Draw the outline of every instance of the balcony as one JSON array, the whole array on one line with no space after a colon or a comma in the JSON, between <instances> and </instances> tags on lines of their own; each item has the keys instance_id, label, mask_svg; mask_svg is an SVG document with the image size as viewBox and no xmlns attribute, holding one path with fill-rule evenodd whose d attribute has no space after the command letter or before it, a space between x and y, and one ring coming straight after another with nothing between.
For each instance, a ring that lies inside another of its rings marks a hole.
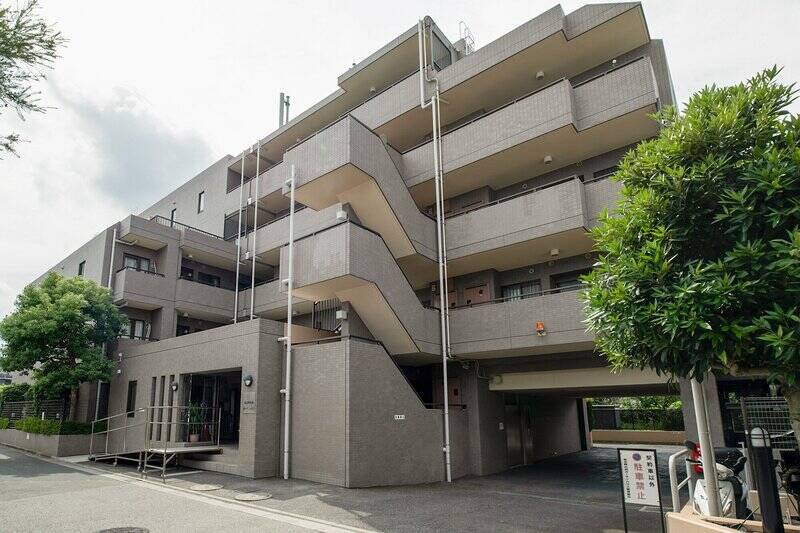
<instances>
[{"instance_id":1,"label":"balcony","mask_svg":"<svg viewBox=\"0 0 800 533\"><path fill-rule=\"evenodd\" d=\"M277 319L285 319L287 307L287 294L279 279L274 279L255 286L255 309L254 313L264 318ZM304 300L303 298L293 297L293 309L299 314L305 314L311 312L313 305L313 301ZM240 315L245 316L249 314L251 288L240 291L239 301Z\"/></svg>"},{"instance_id":2,"label":"balcony","mask_svg":"<svg viewBox=\"0 0 800 533\"><path fill-rule=\"evenodd\" d=\"M152 217L150 221L173 231L177 232L180 246L185 253L192 256L193 260L216 267L227 269L235 269L236 261L236 244L224 240L221 236L157 215Z\"/></svg>"},{"instance_id":3,"label":"balcony","mask_svg":"<svg viewBox=\"0 0 800 533\"><path fill-rule=\"evenodd\" d=\"M174 280L166 278L163 274L147 270L142 270L131 267L123 267L116 272L114 283L114 300L116 304L146 310L158 309L172 303L175 289Z\"/></svg>"},{"instance_id":4,"label":"balcony","mask_svg":"<svg viewBox=\"0 0 800 533\"><path fill-rule=\"evenodd\" d=\"M594 335L585 330L583 305L576 290L566 291L557 289L519 298L494 300L482 304L450 309L451 347L453 355L467 355L471 358L506 357L585 350L592 350ZM536 329L536 322L543 322L547 335L540 335Z\"/></svg>"},{"instance_id":5,"label":"balcony","mask_svg":"<svg viewBox=\"0 0 800 533\"><path fill-rule=\"evenodd\" d=\"M658 92L650 59L643 57L574 86L566 78L482 115L442 136L446 196L454 196L487 185L497 189L510 185L523 176L536 176L656 135L659 125L648 116L658 107ZM432 143L428 142L403 153L403 177L418 205L430 205L434 200ZM550 156L553 167L545 161L545 156Z\"/></svg>"},{"instance_id":6,"label":"balcony","mask_svg":"<svg viewBox=\"0 0 800 533\"><path fill-rule=\"evenodd\" d=\"M233 320L235 291L218 287L187 279L178 278L175 293L175 306L179 313L187 313L192 317L211 321L226 322Z\"/></svg>"},{"instance_id":7,"label":"balcony","mask_svg":"<svg viewBox=\"0 0 800 533\"><path fill-rule=\"evenodd\" d=\"M143 218L134 215L130 215L120 222L119 230L117 238L128 243L153 250L159 250L169 243L178 239L179 235L175 229L161 224L156 221Z\"/></svg>"},{"instance_id":8,"label":"balcony","mask_svg":"<svg viewBox=\"0 0 800 533\"><path fill-rule=\"evenodd\" d=\"M551 249L558 248L564 257L591 251L592 244L585 231L588 226L586 195L583 182L576 176L564 180L502 199L476 209L450 217L447 221L448 265L449 273L454 276L487 269L506 270L549 260Z\"/></svg>"},{"instance_id":9,"label":"balcony","mask_svg":"<svg viewBox=\"0 0 800 533\"><path fill-rule=\"evenodd\" d=\"M651 42L641 6L635 3L585 6L565 16L561 6L556 6L442 70L438 75L443 98L450 102L441 109L443 125L451 124L483 109L492 109L561 78L570 78ZM377 133L386 135L391 144L401 150L407 150L431 131L430 110L419 108L419 87L416 75L357 107L352 113ZM543 71L543 79L535 80L532 73Z\"/></svg>"}]
</instances>

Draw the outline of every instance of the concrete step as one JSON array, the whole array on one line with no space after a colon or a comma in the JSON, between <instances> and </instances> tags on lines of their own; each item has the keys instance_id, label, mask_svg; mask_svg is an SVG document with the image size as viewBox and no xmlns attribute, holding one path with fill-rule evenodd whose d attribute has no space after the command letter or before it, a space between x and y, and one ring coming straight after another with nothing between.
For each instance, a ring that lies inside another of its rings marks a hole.
<instances>
[{"instance_id":1,"label":"concrete step","mask_svg":"<svg viewBox=\"0 0 800 533\"><path fill-rule=\"evenodd\" d=\"M222 462L223 461L209 460L198 460L192 459L188 458L182 458L180 463L182 466L202 470L218 472L231 474L240 475L238 464Z\"/></svg>"}]
</instances>

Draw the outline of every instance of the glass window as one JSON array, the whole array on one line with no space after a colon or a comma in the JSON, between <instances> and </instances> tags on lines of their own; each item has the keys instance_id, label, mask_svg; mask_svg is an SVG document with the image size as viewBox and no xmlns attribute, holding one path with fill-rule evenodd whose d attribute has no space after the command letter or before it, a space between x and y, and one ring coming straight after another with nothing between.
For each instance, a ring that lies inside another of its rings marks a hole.
<instances>
[{"instance_id":1,"label":"glass window","mask_svg":"<svg viewBox=\"0 0 800 533\"><path fill-rule=\"evenodd\" d=\"M198 195L197 210L198 214L204 211L205 205L205 191L201 191Z\"/></svg>"},{"instance_id":2,"label":"glass window","mask_svg":"<svg viewBox=\"0 0 800 533\"><path fill-rule=\"evenodd\" d=\"M193 269L188 267L182 266L181 269L181 278L184 279L192 281L194 280L194 273Z\"/></svg>"},{"instance_id":3,"label":"glass window","mask_svg":"<svg viewBox=\"0 0 800 533\"><path fill-rule=\"evenodd\" d=\"M502 298L506 300L519 300L521 295L521 284L513 284L513 285L502 286Z\"/></svg>"},{"instance_id":4,"label":"glass window","mask_svg":"<svg viewBox=\"0 0 800 533\"><path fill-rule=\"evenodd\" d=\"M85 271L85 267L86 261L83 261L79 263L78 268L78 276L83 276Z\"/></svg>"},{"instance_id":5,"label":"glass window","mask_svg":"<svg viewBox=\"0 0 800 533\"><path fill-rule=\"evenodd\" d=\"M154 272L154 269L151 269L151 261L150 259L128 254L125 253L123 263L125 268L134 268L132 269Z\"/></svg>"},{"instance_id":6,"label":"glass window","mask_svg":"<svg viewBox=\"0 0 800 533\"><path fill-rule=\"evenodd\" d=\"M220 277L202 272L198 272L198 276L197 278L200 283L203 283L211 286L218 287L220 286Z\"/></svg>"},{"instance_id":7,"label":"glass window","mask_svg":"<svg viewBox=\"0 0 800 533\"><path fill-rule=\"evenodd\" d=\"M135 411L136 407L136 403L137 381L133 380L128 382L127 398L126 405L127 417L133 417L134 415L133 411Z\"/></svg>"}]
</instances>

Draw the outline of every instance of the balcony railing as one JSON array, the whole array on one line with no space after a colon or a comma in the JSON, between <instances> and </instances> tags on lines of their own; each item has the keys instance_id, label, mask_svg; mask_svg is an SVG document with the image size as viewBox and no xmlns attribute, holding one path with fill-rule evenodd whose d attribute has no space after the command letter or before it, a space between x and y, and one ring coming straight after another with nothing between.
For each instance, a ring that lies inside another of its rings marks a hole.
<instances>
[{"instance_id":1,"label":"balcony railing","mask_svg":"<svg viewBox=\"0 0 800 533\"><path fill-rule=\"evenodd\" d=\"M571 176L522 191L484 204L474 205L456 213L453 213L445 216L446 219L457 217L477 210L501 204L514 199L536 192L563 184L571 181L576 178L583 182L585 177L582 175L571 175Z\"/></svg>"},{"instance_id":2,"label":"balcony railing","mask_svg":"<svg viewBox=\"0 0 800 533\"><path fill-rule=\"evenodd\" d=\"M546 295L570 292L576 291L582 289L584 285L580 284L579 285L543 290L539 290L527 293L488 300L480 302L451 306L450 309L470 308L485 305L521 300L538 297ZM438 307L431 305L426 305L426 307L438 309Z\"/></svg>"},{"instance_id":3,"label":"balcony railing","mask_svg":"<svg viewBox=\"0 0 800 533\"><path fill-rule=\"evenodd\" d=\"M124 266L115 272L119 273L126 270L131 270L144 273L158 277L165 278L164 274L162 274L152 270L142 269L137 267L129 266Z\"/></svg>"},{"instance_id":4,"label":"balcony railing","mask_svg":"<svg viewBox=\"0 0 800 533\"><path fill-rule=\"evenodd\" d=\"M122 333L124 334L117 335L117 339L124 339L139 340L153 342L157 342L159 339L152 336L138 335L131 335Z\"/></svg>"},{"instance_id":5,"label":"balcony railing","mask_svg":"<svg viewBox=\"0 0 800 533\"><path fill-rule=\"evenodd\" d=\"M217 239L224 240L223 238L210 232L181 223L167 218L160 215L154 215L150 220L165 226L178 229L190 230Z\"/></svg>"}]
</instances>

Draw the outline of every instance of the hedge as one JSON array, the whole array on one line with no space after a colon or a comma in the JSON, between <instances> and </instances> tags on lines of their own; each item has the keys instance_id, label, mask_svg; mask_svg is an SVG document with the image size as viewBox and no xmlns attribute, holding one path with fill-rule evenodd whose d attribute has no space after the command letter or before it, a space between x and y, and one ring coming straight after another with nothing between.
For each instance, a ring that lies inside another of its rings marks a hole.
<instances>
[{"instance_id":1,"label":"hedge","mask_svg":"<svg viewBox=\"0 0 800 533\"><path fill-rule=\"evenodd\" d=\"M0 418L0 429L8 429L10 424L10 422L8 418Z\"/></svg>"},{"instance_id":2,"label":"hedge","mask_svg":"<svg viewBox=\"0 0 800 533\"><path fill-rule=\"evenodd\" d=\"M27 383L18 383L0 386L0 408L2 408L3 403L6 401L22 401L32 399L30 398L31 392L31 385Z\"/></svg>"},{"instance_id":3,"label":"hedge","mask_svg":"<svg viewBox=\"0 0 800 533\"><path fill-rule=\"evenodd\" d=\"M88 423L42 419L35 417L28 417L16 421L14 424L15 429L29 433L49 435L78 435L91 433L92 426ZM105 430L105 422L95 424L95 432Z\"/></svg>"}]
</instances>

